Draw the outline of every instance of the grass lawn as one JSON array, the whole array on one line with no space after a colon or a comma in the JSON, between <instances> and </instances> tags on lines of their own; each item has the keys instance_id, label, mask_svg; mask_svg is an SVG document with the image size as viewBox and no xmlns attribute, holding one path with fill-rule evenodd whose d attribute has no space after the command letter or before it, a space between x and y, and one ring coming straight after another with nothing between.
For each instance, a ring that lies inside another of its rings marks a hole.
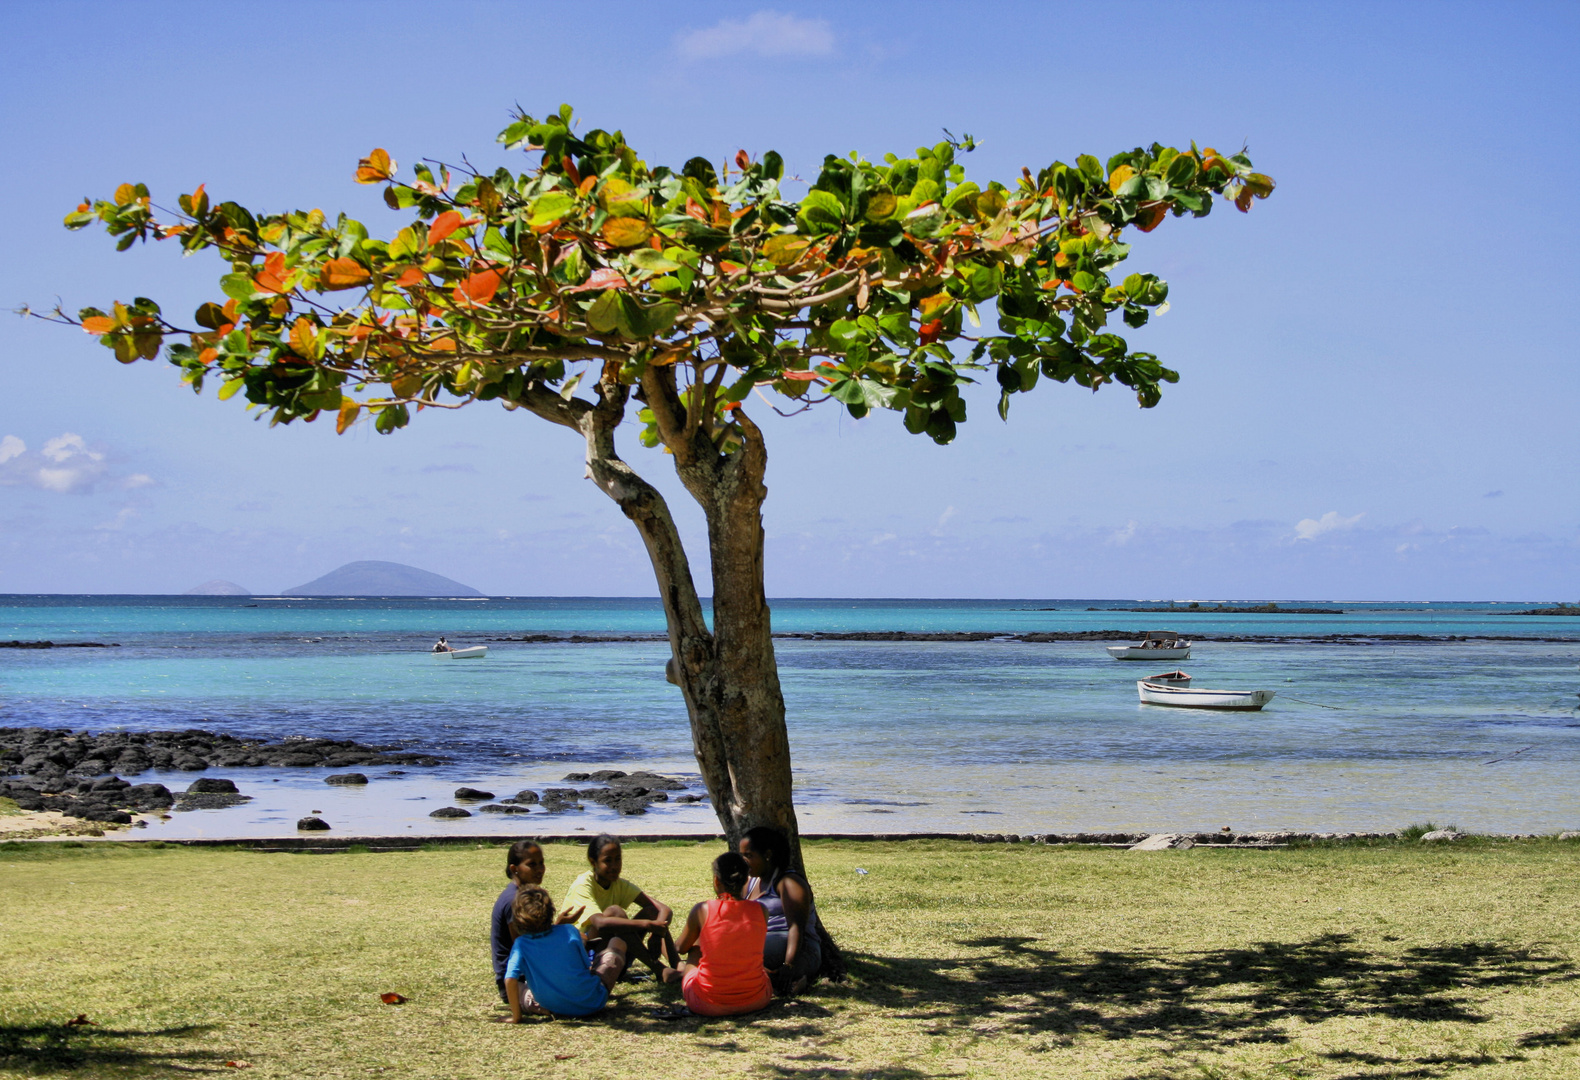
<instances>
[{"instance_id":1,"label":"grass lawn","mask_svg":"<svg viewBox=\"0 0 1580 1080\"><path fill-rule=\"evenodd\" d=\"M1389 1077L1566 1078L1580 1077L1580 843L1470 840L1451 846L1402 845L1137 853L1103 849L941 842L808 844L807 858L823 917L847 953L853 978L751 1018L662 1020L653 1014L677 993L650 983L622 984L603 1018L500 1026L487 954L488 910L503 881L503 848L443 847L409 853L306 855L74 842L0 845L0 1075L172 1076L247 1067L249 1077L765 1077L1200 1078ZM703 894L714 843L629 844L626 875L683 914ZM550 845L546 884L557 897L585 864L577 847ZM390 1007L378 995L393 990L410 1001ZM63 1026L80 1013L94 1025Z\"/></svg>"}]
</instances>

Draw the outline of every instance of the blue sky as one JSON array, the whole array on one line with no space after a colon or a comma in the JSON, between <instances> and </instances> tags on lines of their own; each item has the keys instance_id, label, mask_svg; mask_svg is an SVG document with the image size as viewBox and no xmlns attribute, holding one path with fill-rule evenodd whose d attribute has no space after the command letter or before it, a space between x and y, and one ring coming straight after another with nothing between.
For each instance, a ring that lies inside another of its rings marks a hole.
<instances>
[{"instance_id":1,"label":"blue sky","mask_svg":"<svg viewBox=\"0 0 1580 1080\"><path fill-rule=\"evenodd\" d=\"M196 186L253 206L343 209L391 232L399 219L349 177L358 157L381 145L405 166L423 157L518 162L492 142L514 102L540 114L569 100L588 124L622 129L650 162L779 149L791 172L810 177L826 152L882 156L967 130L984 143L965 163L978 181L1154 141L1240 147L1280 186L1246 216L1221 207L1206 221L1172 220L1136 243L1130 266L1170 280L1172 311L1131 338L1184 375L1149 412L1122 393L1043 384L999 422L989 386L970 400L971 420L949 448L905 434L895 415L767 417L769 595L1461 599L1574 599L1580 595L1580 453L1576 220L1568 190L1577 171L1579 9L1571 4L771 4L336 3L54 3L10 5L0 54L0 143L8 152L0 300L71 308L144 294L181 313L214 296L219 263L158 246L117 256L101 234L68 234L58 223L80 197L143 180L165 201ZM220 577L262 592L299 584L353 558L407 561L497 594L651 595L649 569L633 529L582 476L575 436L487 405L430 417L389 438L361 427L338 439L326 423L269 430L231 403L191 395L164 362L122 366L80 332L7 317L0 327L0 592L174 592ZM702 528L662 457L625 438L627 458L666 489L693 540Z\"/></svg>"}]
</instances>

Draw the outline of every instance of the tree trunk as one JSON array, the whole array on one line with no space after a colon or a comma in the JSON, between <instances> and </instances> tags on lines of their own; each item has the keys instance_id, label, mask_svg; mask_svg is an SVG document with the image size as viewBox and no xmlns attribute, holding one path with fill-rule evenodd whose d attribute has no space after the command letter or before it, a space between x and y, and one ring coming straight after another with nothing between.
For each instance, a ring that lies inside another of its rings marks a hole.
<instances>
[{"instance_id":1,"label":"tree trunk","mask_svg":"<svg viewBox=\"0 0 1580 1080\"><path fill-rule=\"evenodd\" d=\"M794 869L801 870L798 828L792 798L791 765L783 699L779 685L763 577L763 530L761 520L766 456L759 429L740 416L747 438L744 448L727 456L707 445L707 454L676 454L676 469L707 519L713 583L713 630L708 629L687 556L664 496L617 455L613 433L623 417L629 391L617 378L604 378L599 385L600 404L578 411L570 423L556 401L523 401L527 408L577 428L585 438L587 475L635 525L647 549L663 601L673 660L667 667L669 678L679 686L686 701L697 762L719 820L732 849L747 830L763 824L782 830L790 840Z\"/></svg>"}]
</instances>

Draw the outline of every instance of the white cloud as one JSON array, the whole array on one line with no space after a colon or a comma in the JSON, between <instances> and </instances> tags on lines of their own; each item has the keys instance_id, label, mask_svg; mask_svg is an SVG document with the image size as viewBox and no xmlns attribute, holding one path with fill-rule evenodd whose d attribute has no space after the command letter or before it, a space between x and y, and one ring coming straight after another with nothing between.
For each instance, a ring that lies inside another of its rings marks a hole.
<instances>
[{"instance_id":1,"label":"white cloud","mask_svg":"<svg viewBox=\"0 0 1580 1080\"><path fill-rule=\"evenodd\" d=\"M1348 518L1342 517L1335 511L1330 511L1316 519L1303 519L1295 525L1296 540L1312 540L1325 533L1352 528L1364 517L1364 512Z\"/></svg>"},{"instance_id":2,"label":"white cloud","mask_svg":"<svg viewBox=\"0 0 1580 1080\"><path fill-rule=\"evenodd\" d=\"M37 487L47 491L65 493L90 491L101 481L109 478L110 468L104 452L91 448L81 436L67 432L46 441L38 451L30 453L22 439L10 434L0 438L0 485ZM117 485L130 490L156 483L149 475L139 473L121 479Z\"/></svg>"},{"instance_id":3,"label":"white cloud","mask_svg":"<svg viewBox=\"0 0 1580 1080\"><path fill-rule=\"evenodd\" d=\"M1113 532L1110 536L1110 542L1122 545L1128 543L1135 535L1138 523L1134 520L1130 520L1124 528Z\"/></svg>"},{"instance_id":4,"label":"white cloud","mask_svg":"<svg viewBox=\"0 0 1580 1080\"><path fill-rule=\"evenodd\" d=\"M676 47L681 56L690 60L716 59L740 55L767 57L802 56L828 56L834 51L834 35L828 23L821 19L805 19L764 9L753 14L745 20L725 19L709 27L691 31L676 37Z\"/></svg>"}]
</instances>

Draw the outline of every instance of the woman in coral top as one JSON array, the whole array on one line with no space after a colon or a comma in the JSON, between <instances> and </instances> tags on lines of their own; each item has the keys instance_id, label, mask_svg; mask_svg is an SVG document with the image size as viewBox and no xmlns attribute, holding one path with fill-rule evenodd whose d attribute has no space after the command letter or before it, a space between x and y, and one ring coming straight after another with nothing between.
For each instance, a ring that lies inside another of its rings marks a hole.
<instances>
[{"instance_id":1,"label":"woman in coral top","mask_svg":"<svg viewBox=\"0 0 1580 1080\"><path fill-rule=\"evenodd\" d=\"M727 852L715 859L712 865L715 899L694 905L676 947L685 958L675 973L664 973L669 981L679 980L687 1007L694 1013L706 1016L724 1016L755 1012L769 1005L773 992L762 961L768 924L762 904L741 898L749 876L746 861L737 853Z\"/></svg>"}]
</instances>

